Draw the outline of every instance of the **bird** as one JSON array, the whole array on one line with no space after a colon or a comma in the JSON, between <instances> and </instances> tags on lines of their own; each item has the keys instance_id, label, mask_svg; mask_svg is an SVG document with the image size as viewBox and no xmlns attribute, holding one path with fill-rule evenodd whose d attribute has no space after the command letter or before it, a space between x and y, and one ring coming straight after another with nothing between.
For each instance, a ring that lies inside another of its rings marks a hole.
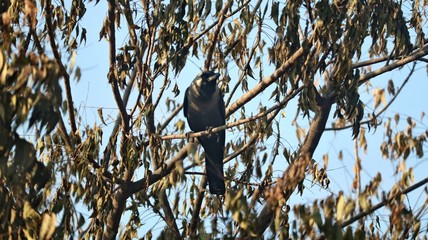
<instances>
[{"instance_id":1,"label":"bird","mask_svg":"<svg viewBox=\"0 0 428 240\"><path fill-rule=\"evenodd\" d=\"M225 104L223 99L223 95L217 84L220 74L210 71L201 71L186 90L183 105L183 111L188 123L190 129L194 132L209 130L215 127L225 125ZM218 132L209 134L205 136L198 137L198 140L202 146L205 153L206 171L209 189L211 194L222 195L225 193L225 183L223 169L223 162L225 143L225 131L223 130Z\"/></svg>"}]
</instances>

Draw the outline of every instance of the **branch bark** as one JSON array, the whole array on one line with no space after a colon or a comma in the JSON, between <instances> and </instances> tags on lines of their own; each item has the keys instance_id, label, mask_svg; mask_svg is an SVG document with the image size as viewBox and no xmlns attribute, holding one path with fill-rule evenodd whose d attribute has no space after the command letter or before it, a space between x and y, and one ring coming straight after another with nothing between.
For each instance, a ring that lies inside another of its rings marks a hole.
<instances>
[{"instance_id":1,"label":"branch bark","mask_svg":"<svg viewBox=\"0 0 428 240\"><path fill-rule=\"evenodd\" d=\"M359 85L361 85L368 81L372 78L382 74L386 72L391 71L395 69L405 65L406 64L417 60L427 55L428 55L428 44L425 44L423 48L411 55L400 60L398 60L390 64L376 70L360 76L359 83Z\"/></svg>"},{"instance_id":2,"label":"branch bark","mask_svg":"<svg viewBox=\"0 0 428 240\"><path fill-rule=\"evenodd\" d=\"M108 0L108 21L110 65L110 69L108 75L109 82L112 86L112 89L115 100L120 112L122 121L122 136L120 150L120 154L123 160L127 158L127 146L129 143L127 135L129 131L129 118L122 98L120 94L117 80L116 57L115 19L116 0ZM112 208L107 214L107 218L106 227L103 234L103 239L115 239L117 234L121 217L126 205L126 200L129 195L128 193L129 183L133 174L133 170L126 169L123 178L124 183L120 185L117 191L113 195L111 200Z\"/></svg>"},{"instance_id":3,"label":"branch bark","mask_svg":"<svg viewBox=\"0 0 428 240\"><path fill-rule=\"evenodd\" d=\"M269 198L266 204L261 211L256 220L256 232L258 236L263 236L264 231L267 229L274 217L276 207L278 207L279 202L286 202L300 182L304 180L307 167L310 165L313 154L320 140L330 113L331 108L333 101L319 97L318 99L317 112L311 124L306 138L300 150L300 155L286 170L282 178L278 180L278 185L270 189L265 193Z\"/></svg>"},{"instance_id":4,"label":"branch bark","mask_svg":"<svg viewBox=\"0 0 428 240\"><path fill-rule=\"evenodd\" d=\"M202 203L204 196L205 191L207 184L207 178L204 176L203 176L201 181L199 191L200 191L195 202L192 215L190 226L190 235L192 238L196 238L197 229L199 221L200 220L199 215L201 208Z\"/></svg>"}]
</instances>

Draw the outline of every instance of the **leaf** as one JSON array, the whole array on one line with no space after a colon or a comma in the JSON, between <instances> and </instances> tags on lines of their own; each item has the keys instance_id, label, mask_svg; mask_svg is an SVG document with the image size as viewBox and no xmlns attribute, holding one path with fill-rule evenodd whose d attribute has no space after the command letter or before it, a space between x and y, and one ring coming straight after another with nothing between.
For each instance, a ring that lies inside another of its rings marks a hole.
<instances>
[{"instance_id":1,"label":"leaf","mask_svg":"<svg viewBox=\"0 0 428 240\"><path fill-rule=\"evenodd\" d=\"M38 213L33 209L28 201L25 201L24 206L23 215L24 219L29 220L33 220L37 222L40 221L40 217L39 213Z\"/></svg>"},{"instance_id":2,"label":"leaf","mask_svg":"<svg viewBox=\"0 0 428 240\"><path fill-rule=\"evenodd\" d=\"M271 17L272 18L276 25L278 25L279 8L279 2L275 1L274 1L272 2Z\"/></svg>"},{"instance_id":3,"label":"leaf","mask_svg":"<svg viewBox=\"0 0 428 240\"><path fill-rule=\"evenodd\" d=\"M98 115L100 118L103 124L107 126L107 125L104 119L103 114L102 108L99 108L97 111Z\"/></svg>"},{"instance_id":4,"label":"leaf","mask_svg":"<svg viewBox=\"0 0 428 240\"><path fill-rule=\"evenodd\" d=\"M174 96L175 97L177 97L180 93L179 86L178 88L177 82L174 86L173 90Z\"/></svg>"},{"instance_id":5,"label":"leaf","mask_svg":"<svg viewBox=\"0 0 428 240\"><path fill-rule=\"evenodd\" d=\"M223 5L223 1L221 0L216 0L216 14L218 14L222 9Z\"/></svg>"},{"instance_id":6,"label":"leaf","mask_svg":"<svg viewBox=\"0 0 428 240\"><path fill-rule=\"evenodd\" d=\"M45 212L42 216L42 222L40 228L39 235L39 239L51 239L52 236L55 231L56 227L56 215L53 213L49 213Z\"/></svg>"},{"instance_id":7,"label":"leaf","mask_svg":"<svg viewBox=\"0 0 428 240\"><path fill-rule=\"evenodd\" d=\"M343 220L344 214L345 203L344 196L342 195L340 195L338 201L337 200L336 213L336 220L339 221Z\"/></svg>"},{"instance_id":8,"label":"leaf","mask_svg":"<svg viewBox=\"0 0 428 240\"><path fill-rule=\"evenodd\" d=\"M393 95L394 97L395 93L395 89L394 84L392 80L389 80L388 83L388 87L387 89L389 94Z\"/></svg>"}]
</instances>

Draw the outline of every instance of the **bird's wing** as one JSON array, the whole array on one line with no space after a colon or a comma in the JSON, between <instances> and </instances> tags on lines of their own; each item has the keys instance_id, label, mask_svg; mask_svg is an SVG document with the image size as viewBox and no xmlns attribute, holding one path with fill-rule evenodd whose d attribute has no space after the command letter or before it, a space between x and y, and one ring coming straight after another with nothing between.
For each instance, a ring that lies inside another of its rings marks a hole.
<instances>
[{"instance_id":1,"label":"bird's wing","mask_svg":"<svg viewBox=\"0 0 428 240\"><path fill-rule=\"evenodd\" d=\"M219 90L219 94L218 105L220 112L222 121L222 125L225 125L225 117L226 119L225 112L225 105L222 92L220 91L222 90Z\"/></svg>"},{"instance_id":2,"label":"bird's wing","mask_svg":"<svg viewBox=\"0 0 428 240\"><path fill-rule=\"evenodd\" d=\"M185 92L185 94L183 104L183 112L185 117L187 118L188 104L188 96L189 88L187 88Z\"/></svg>"}]
</instances>

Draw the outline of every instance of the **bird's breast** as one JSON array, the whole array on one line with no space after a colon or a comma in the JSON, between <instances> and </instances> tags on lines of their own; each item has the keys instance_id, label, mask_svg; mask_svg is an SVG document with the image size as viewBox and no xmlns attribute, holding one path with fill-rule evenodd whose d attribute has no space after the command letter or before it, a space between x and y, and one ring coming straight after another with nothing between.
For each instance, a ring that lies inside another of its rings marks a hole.
<instances>
[{"instance_id":1,"label":"bird's breast","mask_svg":"<svg viewBox=\"0 0 428 240\"><path fill-rule=\"evenodd\" d=\"M187 116L190 126L193 131L200 131L205 130L209 127L215 127L223 125L225 119L222 119L222 115L219 108L219 94L214 94L212 98L208 99L201 99L196 97L190 93L188 101L188 110Z\"/></svg>"}]
</instances>

